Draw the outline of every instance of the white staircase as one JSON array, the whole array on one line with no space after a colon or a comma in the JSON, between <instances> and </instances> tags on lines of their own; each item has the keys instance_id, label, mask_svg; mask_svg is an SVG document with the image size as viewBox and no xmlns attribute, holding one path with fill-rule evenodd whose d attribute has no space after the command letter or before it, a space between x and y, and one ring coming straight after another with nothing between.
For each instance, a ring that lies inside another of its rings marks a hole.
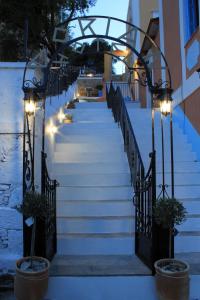
<instances>
[{"instance_id":1,"label":"white staircase","mask_svg":"<svg viewBox=\"0 0 200 300\"><path fill-rule=\"evenodd\" d=\"M188 213L186 221L181 225L177 227L179 234L175 238L175 252L177 257L184 258L189 261L191 266L195 264L195 255L199 258L200 248L200 163L197 159L196 155L192 150L192 146L187 141L187 137L178 126L174 123L174 164L175 186L175 197L181 201L182 201ZM148 152L151 152L151 111L148 109L133 109L129 106L128 108L134 130L139 147L146 169L149 167L149 161ZM157 172L157 194L160 190L159 186L162 182L161 146L161 137L160 112L155 112L155 138L156 150ZM164 130L165 152L165 157L166 161L165 165L166 177L166 182L169 186L167 190L170 196L171 190L171 180L170 157L170 149L169 120L164 117Z\"/></svg>"},{"instance_id":2,"label":"white staircase","mask_svg":"<svg viewBox=\"0 0 200 300\"><path fill-rule=\"evenodd\" d=\"M125 152L124 153L123 142L120 130L113 120L111 112L106 107L106 103L79 103L76 109L72 110L74 122L71 124L64 124L60 130L60 134L57 136L54 155L54 172L53 176L59 181L60 185L57 191L57 223L58 245L58 254L63 255L114 255L118 254L132 255L134 252L133 230L134 232L134 212L132 202L133 190L130 184L130 177L128 164Z\"/></svg>"}]
</instances>

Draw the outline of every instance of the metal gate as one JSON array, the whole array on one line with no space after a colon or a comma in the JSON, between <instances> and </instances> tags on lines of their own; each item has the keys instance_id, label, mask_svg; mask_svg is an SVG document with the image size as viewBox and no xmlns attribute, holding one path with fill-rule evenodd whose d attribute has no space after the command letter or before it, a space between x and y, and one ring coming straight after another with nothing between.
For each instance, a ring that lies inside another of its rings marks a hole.
<instances>
[{"instance_id":1,"label":"metal gate","mask_svg":"<svg viewBox=\"0 0 200 300\"><path fill-rule=\"evenodd\" d=\"M112 84L108 93L107 89L107 97L108 105L112 110L115 121L119 123L123 134L125 150L126 151L129 163L131 175L131 182L134 188L134 193L133 202L135 206L135 254L153 271L154 269L153 264L159 254L155 249L157 244L155 232L155 225L153 219L153 212L154 202L156 199L156 181L155 158L155 152L150 154L150 165L148 171L145 176L145 171L139 149L130 120L123 97L119 88L115 91Z\"/></svg>"}]
</instances>

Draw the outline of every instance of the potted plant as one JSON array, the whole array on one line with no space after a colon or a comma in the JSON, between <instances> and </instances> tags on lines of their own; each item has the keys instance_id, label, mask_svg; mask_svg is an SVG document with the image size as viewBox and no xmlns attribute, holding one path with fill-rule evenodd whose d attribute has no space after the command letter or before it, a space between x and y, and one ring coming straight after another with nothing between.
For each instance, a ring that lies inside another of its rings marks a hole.
<instances>
[{"instance_id":1,"label":"potted plant","mask_svg":"<svg viewBox=\"0 0 200 300\"><path fill-rule=\"evenodd\" d=\"M186 217L186 210L181 202L174 198L162 198L157 200L154 209L154 219L157 226L161 228L161 232L168 231L168 247L167 252L169 258L164 258L156 261L154 265L156 273L156 284L159 300L189 300L189 265L185 262L181 261L171 258L172 250L172 246L173 236L176 231L174 226L180 224L185 221ZM158 242L161 243L161 237Z\"/></svg>"},{"instance_id":2,"label":"potted plant","mask_svg":"<svg viewBox=\"0 0 200 300\"><path fill-rule=\"evenodd\" d=\"M36 225L38 219L42 219L46 218L49 211L47 200L45 195L34 192L27 192L24 199L23 204L16 209L27 219L25 221L26 225L32 228L31 237L31 245L30 256L19 259L16 263L16 273L14 287L14 291L15 295L18 300L25 300L29 299L38 300L42 300L44 297L48 287L48 283L49 271L50 264L48 260L42 257L35 256Z\"/></svg>"},{"instance_id":3,"label":"potted plant","mask_svg":"<svg viewBox=\"0 0 200 300\"><path fill-rule=\"evenodd\" d=\"M68 123L72 123L73 121L73 115L68 113L65 115L65 121L63 122Z\"/></svg>"},{"instance_id":4,"label":"potted plant","mask_svg":"<svg viewBox=\"0 0 200 300\"><path fill-rule=\"evenodd\" d=\"M75 109L76 107L74 102L76 102L72 100L72 101L69 102L66 107L68 109Z\"/></svg>"},{"instance_id":5,"label":"potted plant","mask_svg":"<svg viewBox=\"0 0 200 300\"><path fill-rule=\"evenodd\" d=\"M103 86L102 84L98 84L96 87L96 88L98 91L98 95L99 97L102 96L102 92Z\"/></svg>"}]
</instances>

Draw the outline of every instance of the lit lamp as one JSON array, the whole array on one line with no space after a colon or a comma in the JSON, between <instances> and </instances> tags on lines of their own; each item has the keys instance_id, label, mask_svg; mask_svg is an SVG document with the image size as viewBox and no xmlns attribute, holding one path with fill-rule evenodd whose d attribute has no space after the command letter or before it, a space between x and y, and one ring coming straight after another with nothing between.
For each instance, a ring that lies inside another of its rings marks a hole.
<instances>
[{"instance_id":1,"label":"lit lamp","mask_svg":"<svg viewBox=\"0 0 200 300\"><path fill-rule=\"evenodd\" d=\"M172 89L166 88L162 88L164 89L160 89L158 96L158 100L160 101L160 110L162 114L162 115L166 116L170 114L171 110L172 98L171 93L172 95Z\"/></svg>"},{"instance_id":2,"label":"lit lamp","mask_svg":"<svg viewBox=\"0 0 200 300\"><path fill-rule=\"evenodd\" d=\"M58 131L58 130L57 126L55 126L52 120L52 118L46 128L46 132L50 135L53 135L57 133Z\"/></svg>"},{"instance_id":3,"label":"lit lamp","mask_svg":"<svg viewBox=\"0 0 200 300\"><path fill-rule=\"evenodd\" d=\"M173 147L173 136L172 115L172 94L173 90L170 88L161 88L156 91L157 95L157 101L158 99L160 103L161 119L161 135L162 155L162 179L161 190L162 188L160 195L157 197L160 197L161 193L163 198L168 197L169 197L166 189L167 185L165 183L165 150L164 137L164 133L163 116L167 116L170 115L170 145L171 165L171 178L172 196L173 199L174 195L174 168Z\"/></svg>"},{"instance_id":4,"label":"lit lamp","mask_svg":"<svg viewBox=\"0 0 200 300\"><path fill-rule=\"evenodd\" d=\"M62 109L61 108L58 114L58 119L61 124L65 118L65 115Z\"/></svg>"},{"instance_id":5,"label":"lit lamp","mask_svg":"<svg viewBox=\"0 0 200 300\"><path fill-rule=\"evenodd\" d=\"M34 99L33 101L32 93L26 93L24 98L25 108L25 113L30 116L35 114L36 106Z\"/></svg>"}]
</instances>

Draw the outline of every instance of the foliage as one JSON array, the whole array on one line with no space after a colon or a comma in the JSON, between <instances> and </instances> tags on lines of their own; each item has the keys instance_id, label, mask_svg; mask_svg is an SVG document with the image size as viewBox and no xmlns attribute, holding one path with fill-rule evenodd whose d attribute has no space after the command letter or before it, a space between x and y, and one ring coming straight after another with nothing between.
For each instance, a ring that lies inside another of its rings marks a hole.
<instances>
[{"instance_id":1,"label":"foliage","mask_svg":"<svg viewBox=\"0 0 200 300\"><path fill-rule=\"evenodd\" d=\"M65 115L66 119L72 121L73 121L73 117L71 113L70 115L69 113Z\"/></svg>"},{"instance_id":2,"label":"foliage","mask_svg":"<svg viewBox=\"0 0 200 300\"><path fill-rule=\"evenodd\" d=\"M97 74L98 73L103 73L104 71L104 53L110 51L111 51L111 45L106 41L100 38L99 42L95 39L91 44L85 43L85 46L83 51L82 54L75 52L73 52L69 53L69 49L65 51L67 51L66 56L69 56L69 60L71 65L89 68L95 70ZM78 47L77 50L81 51L81 47ZM99 47L99 53L97 50ZM113 61L116 62L116 60Z\"/></svg>"},{"instance_id":3,"label":"foliage","mask_svg":"<svg viewBox=\"0 0 200 300\"><path fill-rule=\"evenodd\" d=\"M186 210L181 202L180 202L174 198L162 198L158 200L157 199L154 210L154 214L155 222L165 228L173 228L174 225L179 225L186 220Z\"/></svg>"},{"instance_id":4,"label":"foliage","mask_svg":"<svg viewBox=\"0 0 200 300\"><path fill-rule=\"evenodd\" d=\"M100 84L96 86L97 91L98 90L102 90L103 86L103 85Z\"/></svg>"},{"instance_id":5,"label":"foliage","mask_svg":"<svg viewBox=\"0 0 200 300\"><path fill-rule=\"evenodd\" d=\"M49 211L47 205L47 200L45 195L34 192L27 192L25 195L23 203L20 207L17 208L18 211L28 218L30 217L42 219L46 217Z\"/></svg>"},{"instance_id":6,"label":"foliage","mask_svg":"<svg viewBox=\"0 0 200 300\"><path fill-rule=\"evenodd\" d=\"M70 101L67 105L67 109L75 109L76 107L73 101Z\"/></svg>"},{"instance_id":7,"label":"foliage","mask_svg":"<svg viewBox=\"0 0 200 300\"><path fill-rule=\"evenodd\" d=\"M41 32L45 30L46 36L46 41L51 41L53 31L55 26L64 20L68 21L77 14L83 14L90 6L94 6L97 0L24 0L0 0L0 54L2 60L6 58L10 60L23 59L24 49L24 40L25 24L28 24L28 48L32 50L38 50L41 39ZM10 49L12 50L12 55L8 56ZM11 47L15 44L14 48Z\"/></svg>"},{"instance_id":8,"label":"foliage","mask_svg":"<svg viewBox=\"0 0 200 300\"><path fill-rule=\"evenodd\" d=\"M36 192L31 191L26 193L24 199L23 204L19 207L17 207L17 210L21 213L27 218L33 218L33 222L31 240L31 248L30 252L31 260L31 268L33 268L33 259L35 251L35 246L36 226L37 222L35 221L38 219L45 219L48 215L50 212L46 196L42 194L40 194Z\"/></svg>"}]
</instances>

